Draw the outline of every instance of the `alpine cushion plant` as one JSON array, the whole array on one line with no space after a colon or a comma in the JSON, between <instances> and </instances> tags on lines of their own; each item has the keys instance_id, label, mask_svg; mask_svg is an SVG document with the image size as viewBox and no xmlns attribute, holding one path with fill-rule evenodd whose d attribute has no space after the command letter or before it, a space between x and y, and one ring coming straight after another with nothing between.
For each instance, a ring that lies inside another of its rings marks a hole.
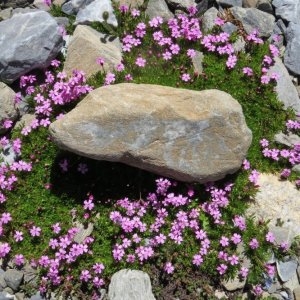
<instances>
[{"instance_id":1,"label":"alpine cushion plant","mask_svg":"<svg viewBox=\"0 0 300 300\"><path fill-rule=\"evenodd\" d=\"M35 118L30 124L14 130L0 139L0 144L4 147L10 144L19 160L9 166L2 164L0 168L1 235L0 256L6 261L12 259L17 269L28 262L40 272L40 292L47 293L54 289L66 296L72 292L90 294L92 299L99 299L99 288L107 284L111 275L122 267L144 269L153 279L154 288L159 298L159 278L163 278L163 282L180 282L196 291L195 283L207 278L213 282L216 278L225 279L239 276L254 286L253 293L258 296L261 292L260 281L265 273L270 274L274 273L274 266L265 263L272 250L279 257L287 252L287 243L278 244L267 228L267 222L263 222L258 230L254 219L245 215L245 211L257 188L259 173L266 170L277 171L278 167L263 158L268 155L274 160L283 159L297 163L299 148L271 150L268 142L292 115L290 111L285 111L273 91L277 75L267 73L279 51L274 45L263 42L256 31L247 36L245 52L236 52L234 46L236 36L222 32L221 26L225 21L217 17L215 28L207 35L202 32L195 8L191 8L188 15L178 15L165 23L161 17L148 19L143 12L123 6L116 13L119 19L119 32L124 55L123 63L116 65L114 72L106 73L102 70L104 61L100 56L97 62L101 72L86 82L84 74L76 70L69 79L60 69L60 61L54 60L42 81L33 75L23 76L20 80L21 93L17 94L15 101L18 106L23 96ZM193 89L217 88L232 94L242 105L247 122L253 133L253 143L240 171L220 182L202 185L188 185L161 178L156 180L153 188L153 175L132 168L127 174L127 167L92 161L57 149L48 136L47 127L54 120L70 110L93 86L108 85L127 81L153 83ZM203 73L199 74L193 70L192 61L198 50L204 52ZM80 227L75 221L80 222L86 228L93 223L94 231L82 241L76 238ZM293 130L300 129L298 122L290 120L287 125ZM244 255L248 257L252 263L250 267L243 266ZM12 124L6 119L4 126L11 129ZM285 179L290 173L285 170L282 175ZM187 281L191 273L196 275ZM260 147L264 148L263 156Z\"/></svg>"}]
</instances>

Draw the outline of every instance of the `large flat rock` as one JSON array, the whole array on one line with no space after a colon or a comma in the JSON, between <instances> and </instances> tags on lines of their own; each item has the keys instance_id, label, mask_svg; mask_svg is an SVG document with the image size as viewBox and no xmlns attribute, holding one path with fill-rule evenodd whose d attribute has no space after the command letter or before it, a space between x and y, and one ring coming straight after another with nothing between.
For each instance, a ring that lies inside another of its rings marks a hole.
<instances>
[{"instance_id":1,"label":"large flat rock","mask_svg":"<svg viewBox=\"0 0 300 300\"><path fill-rule=\"evenodd\" d=\"M205 182L221 179L227 174L231 174L238 170L244 158L251 143L252 135L245 122L240 104L227 93L216 90L194 91L154 85L126 83L101 87L91 92L77 107L60 119L51 124L50 133L55 143L60 147L80 155L100 160L117 161L182 181L193 182Z\"/></svg>"}]
</instances>

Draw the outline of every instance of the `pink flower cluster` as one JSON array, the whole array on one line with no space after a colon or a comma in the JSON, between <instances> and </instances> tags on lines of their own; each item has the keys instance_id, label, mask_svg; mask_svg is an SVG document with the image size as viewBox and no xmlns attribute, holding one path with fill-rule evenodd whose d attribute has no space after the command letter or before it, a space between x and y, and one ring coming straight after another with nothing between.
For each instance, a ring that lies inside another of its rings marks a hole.
<instances>
[{"instance_id":1,"label":"pink flower cluster","mask_svg":"<svg viewBox=\"0 0 300 300\"><path fill-rule=\"evenodd\" d=\"M20 87L25 91L26 97L32 96L35 103L35 113L36 117L29 126L24 127L22 130L22 135L28 135L32 129L35 129L40 126L47 127L49 126L53 117L57 107L63 106L73 101L78 100L81 96L86 94L92 90L92 88L85 84L86 79L84 73L81 71L74 70L72 75L68 80L67 74L63 72L59 72L56 74L50 71L45 71L45 81L37 87L32 85L36 80L35 75L28 75L20 77ZM51 64L54 68L59 66L59 61L54 60Z\"/></svg>"}]
</instances>

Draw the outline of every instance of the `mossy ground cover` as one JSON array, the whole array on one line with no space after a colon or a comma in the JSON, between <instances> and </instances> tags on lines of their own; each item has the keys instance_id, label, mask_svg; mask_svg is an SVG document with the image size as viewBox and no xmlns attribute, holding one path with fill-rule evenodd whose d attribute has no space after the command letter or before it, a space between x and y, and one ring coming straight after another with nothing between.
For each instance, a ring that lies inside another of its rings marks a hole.
<instances>
[{"instance_id":1,"label":"mossy ground cover","mask_svg":"<svg viewBox=\"0 0 300 300\"><path fill-rule=\"evenodd\" d=\"M199 266L191 261L199 251L200 242L192 228L186 228L182 233L183 242L177 243L169 238L155 250L149 259L126 262L125 258L120 260L113 258L112 250L126 238L132 238L131 234L112 222L111 213L116 212L126 215L126 208L120 208L120 200L126 197L137 206L142 203L147 211L140 217L148 229L139 233L144 247L154 234L149 228L156 220L157 208L150 205L148 194L155 192L157 175L116 163L95 161L60 150L49 138L47 128L40 126L25 137L19 128L10 133L12 139L20 138L22 142L22 160L32 162L32 171L28 173L19 173L15 190L6 192L7 200L1 207L1 212L10 212L13 220L6 229L6 236L1 237L11 245L10 259L16 254L22 253L27 260L38 259L43 255L54 257L55 251L49 247L49 240L55 237L52 228L53 224L59 223L62 229L60 235L67 233L75 219L88 226L89 221L95 225L92 235L94 240L90 247L90 252L84 254L75 261L60 267L61 284L48 286L66 294L74 290L83 298L96 292L91 281L84 282L81 278L82 270L90 270L95 263L102 263L106 266L103 275L106 287L112 274L121 268L144 269L150 276L157 299L165 299L170 294L187 299L210 299L213 292L208 285L219 286L221 278L232 278L240 271L241 264L228 263L226 273L221 275L219 252L223 249L220 245L220 238L225 237L231 238L234 233L239 234L243 240L245 253L252 263L247 280L248 285L259 283L266 269L265 262L273 249L278 257L284 254L265 238L267 231L267 219L258 224L251 218L246 219L246 231L236 227L232 220L237 216L242 216L257 190L253 182L248 181L251 170L241 170L219 182L215 183L215 191L198 184L190 185L178 183L169 188L177 195L189 195L190 201L178 207L167 206L168 216L159 232L167 237L179 212L189 214L194 210L203 210L203 203L209 203L214 197L212 191L224 192L224 198L228 198L229 204L220 207L223 223L218 224L212 215L202 213L194 219L206 233L210 244L208 253L200 255L206 258ZM285 110L277 99L274 91L275 83L261 84L263 57L269 54L269 43L246 45L247 52L238 52L236 65L232 68L226 67L226 56L209 51L197 40L188 41L182 37L176 41L181 50L169 60L165 60L162 55L162 48L155 43L152 36L154 29L148 28L141 45L124 54L123 60L124 70L114 72L115 78L114 84L126 81L126 75L130 74L134 83L156 84L196 90L217 89L230 93L241 104L247 123L253 134L253 141L247 156L253 170L276 173L285 165L271 162L263 157L259 141L264 138L270 139L279 131L283 129L286 121L294 116L290 110ZM133 32L138 24L142 22L146 24L150 21L141 10L140 16L134 17L129 13L123 13L116 9L120 26L116 29L110 29L102 24L92 24L97 30L118 35L120 39ZM196 74L190 59L186 54L189 48L204 52L203 70L202 74ZM98 73L88 80L88 84L96 88L103 85L107 74L102 72L100 65ZM83 208L83 202L92 194L95 206L91 212ZM34 225L39 226L43 232L40 236L32 237L27 231ZM25 239L21 242L15 242L13 235L16 230L23 230ZM231 243L226 249L228 256L233 257L237 252L237 244ZM67 105L55 109L52 119L61 112L68 112L73 106ZM246 77L242 69L247 66L253 70L254 76ZM167 24L161 24L160 29L167 37L170 33ZM137 66L136 61L139 56L147 60L144 67ZM63 171L59 164L67 158L69 171ZM62 15L60 8L52 6L52 12L55 16ZM80 164L86 165L88 171L84 174L77 169ZM259 248L249 246L254 237L259 241ZM167 272L165 265L171 261L174 272ZM138 246L132 246L132 252L130 247L125 249L130 256ZM190 80L186 81L182 80L182 74L190 74ZM210 34L217 34L221 31L217 25ZM31 95L29 102L33 110L36 105ZM232 35L229 42L234 42L237 36ZM41 275L46 275L47 271L41 267ZM201 296L196 290L202 286ZM234 183L233 187L229 188L228 182ZM157 195L165 202L164 195ZM193 194L188 194L192 188ZM70 25L69 30L75 29Z\"/></svg>"}]
</instances>

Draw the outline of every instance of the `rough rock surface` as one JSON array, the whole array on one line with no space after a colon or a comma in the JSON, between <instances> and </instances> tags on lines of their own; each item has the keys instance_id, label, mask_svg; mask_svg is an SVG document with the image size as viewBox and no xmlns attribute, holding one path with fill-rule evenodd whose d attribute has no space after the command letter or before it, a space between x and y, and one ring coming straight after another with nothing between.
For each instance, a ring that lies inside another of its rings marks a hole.
<instances>
[{"instance_id":1,"label":"rough rock surface","mask_svg":"<svg viewBox=\"0 0 300 300\"><path fill-rule=\"evenodd\" d=\"M118 23L116 18L114 12L111 1L109 0L94 0L79 10L76 17L75 24L87 24L93 22L104 22L103 15L104 12L108 12L109 14L107 21L107 23L116 27L118 26Z\"/></svg>"},{"instance_id":2,"label":"rough rock surface","mask_svg":"<svg viewBox=\"0 0 300 300\"><path fill-rule=\"evenodd\" d=\"M1 82L0 83L0 134L4 133L6 130L3 126L3 121L8 119L13 121L17 118L18 114L14 106L14 98L15 94L13 90L5 84Z\"/></svg>"},{"instance_id":3,"label":"rough rock surface","mask_svg":"<svg viewBox=\"0 0 300 300\"><path fill-rule=\"evenodd\" d=\"M300 0L272 0L272 4L275 8L275 12L276 16L286 21L300 24Z\"/></svg>"},{"instance_id":4,"label":"rough rock surface","mask_svg":"<svg viewBox=\"0 0 300 300\"><path fill-rule=\"evenodd\" d=\"M251 205L247 212L249 215L253 214L258 218L256 219L270 220L270 226L276 226L278 219L283 222L283 228L291 229L290 236L285 237L290 240L295 236L300 234L300 205L299 207L300 191L295 186L294 184L288 181L280 181L276 175L268 174L260 174L258 182L259 190L255 197L255 202L251 204Z\"/></svg>"},{"instance_id":5,"label":"rough rock surface","mask_svg":"<svg viewBox=\"0 0 300 300\"><path fill-rule=\"evenodd\" d=\"M242 22L245 30L249 34L254 30L258 30L260 36L263 37L269 37L272 33L273 29L275 25L275 17L272 15L268 13L259 10L255 8L251 8L232 7L230 10L234 17L238 20Z\"/></svg>"},{"instance_id":6,"label":"rough rock surface","mask_svg":"<svg viewBox=\"0 0 300 300\"><path fill-rule=\"evenodd\" d=\"M216 0L217 4L218 4L225 8L230 7L236 6L241 7L242 7L242 0Z\"/></svg>"},{"instance_id":7,"label":"rough rock surface","mask_svg":"<svg viewBox=\"0 0 300 300\"><path fill-rule=\"evenodd\" d=\"M59 28L55 19L46 12L42 11L35 11L27 13L15 15L10 19L0 22L0 80L6 82L11 83L22 75L36 68L41 68L46 67L50 64L51 60L55 58L59 52L63 44L62 36L59 33Z\"/></svg>"},{"instance_id":8,"label":"rough rock surface","mask_svg":"<svg viewBox=\"0 0 300 300\"><path fill-rule=\"evenodd\" d=\"M4 275L4 278L7 284L12 290L17 291L19 288L24 276L23 272L13 269L6 271Z\"/></svg>"},{"instance_id":9,"label":"rough rock surface","mask_svg":"<svg viewBox=\"0 0 300 300\"><path fill-rule=\"evenodd\" d=\"M26 7L33 3L35 1L33 0L0 0L0 8L6 8L10 7L13 8L22 7Z\"/></svg>"},{"instance_id":10,"label":"rough rock surface","mask_svg":"<svg viewBox=\"0 0 300 300\"><path fill-rule=\"evenodd\" d=\"M135 270L124 269L119 271L112 276L110 285L109 286L109 291L108 296L110 300L141 300L139 299L148 300L156 300L152 293L151 284L149 276L145 273L141 271Z\"/></svg>"},{"instance_id":11,"label":"rough rock surface","mask_svg":"<svg viewBox=\"0 0 300 300\"><path fill-rule=\"evenodd\" d=\"M270 68L270 72L268 73L275 73L279 74L279 78L277 82L276 88L276 92L279 100L284 103L285 108L290 107L291 107L295 109L295 111L300 112L300 101L296 87L295 87L290 79L289 73L288 72L281 59L277 58L275 58L275 65Z\"/></svg>"},{"instance_id":12,"label":"rough rock surface","mask_svg":"<svg viewBox=\"0 0 300 300\"><path fill-rule=\"evenodd\" d=\"M203 32L207 32L211 30L215 25L215 21L218 15L218 10L214 7L212 7L209 9L203 14L202 19L202 28Z\"/></svg>"},{"instance_id":13,"label":"rough rock surface","mask_svg":"<svg viewBox=\"0 0 300 300\"><path fill-rule=\"evenodd\" d=\"M72 38L69 44L68 49L67 55L64 66L64 70L68 75L72 75L72 70L76 69L84 71L88 77L97 72L103 69L96 63L96 59L100 57L104 58L105 62L103 67L106 72L112 71L115 66L121 61L122 57L121 50L121 46L118 38L112 41L106 40L102 41L105 36L88 26L84 25L78 25L75 30Z\"/></svg>"},{"instance_id":14,"label":"rough rock surface","mask_svg":"<svg viewBox=\"0 0 300 300\"><path fill-rule=\"evenodd\" d=\"M291 22L290 22L288 27L286 31L286 37L287 43L286 50L284 56L284 63L288 70L297 75L300 75L300 50L299 52L300 44L300 24L295 24Z\"/></svg>"},{"instance_id":15,"label":"rough rock surface","mask_svg":"<svg viewBox=\"0 0 300 300\"><path fill-rule=\"evenodd\" d=\"M152 85L124 83L116 85L101 87L92 92L73 110L61 119L51 124L50 131L54 141L60 147L81 155L101 160L117 161L182 181L195 182L205 182L222 178L227 174L231 174L238 170L251 142L251 131L247 128L240 104L227 93L215 90L195 91Z\"/></svg>"},{"instance_id":16,"label":"rough rock surface","mask_svg":"<svg viewBox=\"0 0 300 300\"><path fill-rule=\"evenodd\" d=\"M150 0L149 0L146 11L144 12L148 15L150 19L157 16L161 16L166 22L169 19L174 17L172 13L169 10L167 5L164 1Z\"/></svg>"},{"instance_id":17,"label":"rough rock surface","mask_svg":"<svg viewBox=\"0 0 300 300\"><path fill-rule=\"evenodd\" d=\"M183 10L187 10L189 7L194 6L195 6L196 2L195 4L196 1L192 0L165 0L168 5L173 9L176 10L176 9Z\"/></svg>"}]
</instances>

